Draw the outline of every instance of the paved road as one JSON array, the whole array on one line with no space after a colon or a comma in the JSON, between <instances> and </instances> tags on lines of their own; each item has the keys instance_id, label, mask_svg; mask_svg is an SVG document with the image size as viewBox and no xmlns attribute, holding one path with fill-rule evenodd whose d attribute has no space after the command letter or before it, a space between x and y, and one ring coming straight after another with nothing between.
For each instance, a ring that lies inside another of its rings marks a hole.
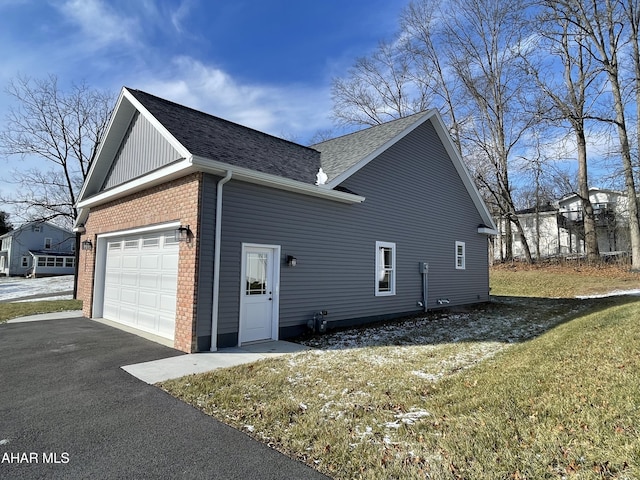
<instances>
[{"instance_id":1,"label":"paved road","mask_svg":"<svg viewBox=\"0 0 640 480\"><path fill-rule=\"evenodd\" d=\"M0 325L0 478L23 479L49 478L54 479L191 478L206 479L327 479L317 472L261 444L126 373L119 366L177 355L179 352L96 322L80 318Z\"/></svg>"}]
</instances>

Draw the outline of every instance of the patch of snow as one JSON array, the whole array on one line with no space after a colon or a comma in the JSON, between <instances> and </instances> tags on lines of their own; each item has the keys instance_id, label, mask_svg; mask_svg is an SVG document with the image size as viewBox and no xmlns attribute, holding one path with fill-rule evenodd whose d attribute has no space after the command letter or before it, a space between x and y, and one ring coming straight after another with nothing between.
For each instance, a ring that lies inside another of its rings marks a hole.
<instances>
[{"instance_id":1,"label":"patch of snow","mask_svg":"<svg viewBox=\"0 0 640 480\"><path fill-rule=\"evenodd\" d=\"M44 300L73 300L73 295L47 296L48 297L44 298L39 298L41 297L36 298L24 299L26 300L18 299L14 301L17 303L21 303L34 302Z\"/></svg>"},{"instance_id":2,"label":"patch of snow","mask_svg":"<svg viewBox=\"0 0 640 480\"><path fill-rule=\"evenodd\" d=\"M436 382L442 378L443 374L442 372L432 373L420 371L412 371L411 373L416 376L423 379L433 382Z\"/></svg>"},{"instance_id":3,"label":"patch of snow","mask_svg":"<svg viewBox=\"0 0 640 480\"><path fill-rule=\"evenodd\" d=\"M416 421L422 418L427 417L431 415L428 411L420 409L415 408L408 411L410 412L400 413L393 416L403 423L407 425L412 425L416 423Z\"/></svg>"},{"instance_id":4,"label":"patch of snow","mask_svg":"<svg viewBox=\"0 0 640 480\"><path fill-rule=\"evenodd\" d=\"M74 278L73 274L64 276L33 278L29 279L22 277L0 277L0 300L9 300L18 299L35 295L49 295L53 296L57 293L73 290Z\"/></svg>"},{"instance_id":5,"label":"patch of snow","mask_svg":"<svg viewBox=\"0 0 640 480\"><path fill-rule=\"evenodd\" d=\"M585 296L578 296L575 298L582 299L590 299L603 298L615 296L622 296L626 295L633 296L640 296L640 289L633 289L631 290L618 290L614 291L604 294L600 294Z\"/></svg>"}]
</instances>

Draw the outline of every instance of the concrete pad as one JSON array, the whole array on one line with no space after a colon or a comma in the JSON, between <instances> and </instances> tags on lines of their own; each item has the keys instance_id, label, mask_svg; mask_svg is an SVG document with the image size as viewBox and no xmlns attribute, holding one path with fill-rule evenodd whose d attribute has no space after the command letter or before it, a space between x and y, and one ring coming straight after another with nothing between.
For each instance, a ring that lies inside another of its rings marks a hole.
<instances>
[{"instance_id":1,"label":"concrete pad","mask_svg":"<svg viewBox=\"0 0 640 480\"><path fill-rule=\"evenodd\" d=\"M191 374L202 373L221 368L226 368L238 365L250 363L275 356L279 356L309 350L310 347L283 341L271 341L237 347L221 349L216 352L211 352L181 355L174 357L136 364L121 367L130 374L149 384L153 384L167 380L181 377Z\"/></svg>"}]
</instances>

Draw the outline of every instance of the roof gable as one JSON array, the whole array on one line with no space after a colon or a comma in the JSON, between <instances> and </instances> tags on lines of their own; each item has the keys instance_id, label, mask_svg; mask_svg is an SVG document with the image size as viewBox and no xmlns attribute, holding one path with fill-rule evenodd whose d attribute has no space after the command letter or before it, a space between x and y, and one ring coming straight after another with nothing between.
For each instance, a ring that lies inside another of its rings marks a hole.
<instances>
[{"instance_id":1,"label":"roof gable","mask_svg":"<svg viewBox=\"0 0 640 480\"><path fill-rule=\"evenodd\" d=\"M430 121L449 158L462 181L467 192L470 196L483 221L486 228L482 233L493 233L496 228L492 218L476 186L457 149L454 145L443 121L437 110L433 109L402 118L311 146L321 152L322 167L329 177L328 188L339 188L340 184L379 156L383 152L400 141L425 122Z\"/></svg>"},{"instance_id":2,"label":"roof gable","mask_svg":"<svg viewBox=\"0 0 640 480\"><path fill-rule=\"evenodd\" d=\"M162 135L140 112L135 112L128 129L117 152L110 169L100 190L109 189L145 174L180 159L182 155Z\"/></svg>"},{"instance_id":3,"label":"roof gable","mask_svg":"<svg viewBox=\"0 0 640 480\"><path fill-rule=\"evenodd\" d=\"M320 156L317 151L205 113L171 102L138 90L128 90L171 134L179 142L193 155L232 165L307 183L313 183L320 164Z\"/></svg>"},{"instance_id":4,"label":"roof gable","mask_svg":"<svg viewBox=\"0 0 640 480\"><path fill-rule=\"evenodd\" d=\"M422 123L434 111L425 111L362 130L313 145L311 147L321 152L322 168L328 176L330 184L334 186L356 171Z\"/></svg>"},{"instance_id":5,"label":"roof gable","mask_svg":"<svg viewBox=\"0 0 640 480\"><path fill-rule=\"evenodd\" d=\"M123 88L105 135L79 197L78 207L82 210L76 224L81 225L86 217L86 207L142 189L194 171L205 171L219 175L233 172L234 178L350 203L364 201L363 197L341 190L341 183L426 121L431 121L448 154L486 225L493 226L490 215L449 136L437 110L423 112L315 145L311 148L296 144L163 99L138 90ZM164 152L160 157L145 161L139 157L154 157L154 153L144 152L148 143L134 138L143 134ZM329 177L329 184L315 186L316 175L321 165Z\"/></svg>"}]
</instances>

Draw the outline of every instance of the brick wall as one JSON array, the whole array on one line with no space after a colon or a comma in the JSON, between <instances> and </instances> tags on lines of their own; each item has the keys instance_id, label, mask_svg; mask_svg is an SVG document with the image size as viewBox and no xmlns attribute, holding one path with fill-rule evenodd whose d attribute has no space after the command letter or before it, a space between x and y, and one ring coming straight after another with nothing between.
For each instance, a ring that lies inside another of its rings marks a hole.
<instances>
[{"instance_id":1,"label":"brick wall","mask_svg":"<svg viewBox=\"0 0 640 480\"><path fill-rule=\"evenodd\" d=\"M201 194L202 174L196 173L128 196L96 207L92 207L85 225L86 231L82 236L81 241L89 239L94 243L93 251L81 250L78 269L78 299L83 300L83 314L88 317L92 316L95 261L97 237L102 234L171 222L189 225L193 235L191 242L180 242L179 249L178 279L174 349L193 353L196 349L196 331L198 243L199 219L199 205Z\"/></svg>"}]
</instances>

